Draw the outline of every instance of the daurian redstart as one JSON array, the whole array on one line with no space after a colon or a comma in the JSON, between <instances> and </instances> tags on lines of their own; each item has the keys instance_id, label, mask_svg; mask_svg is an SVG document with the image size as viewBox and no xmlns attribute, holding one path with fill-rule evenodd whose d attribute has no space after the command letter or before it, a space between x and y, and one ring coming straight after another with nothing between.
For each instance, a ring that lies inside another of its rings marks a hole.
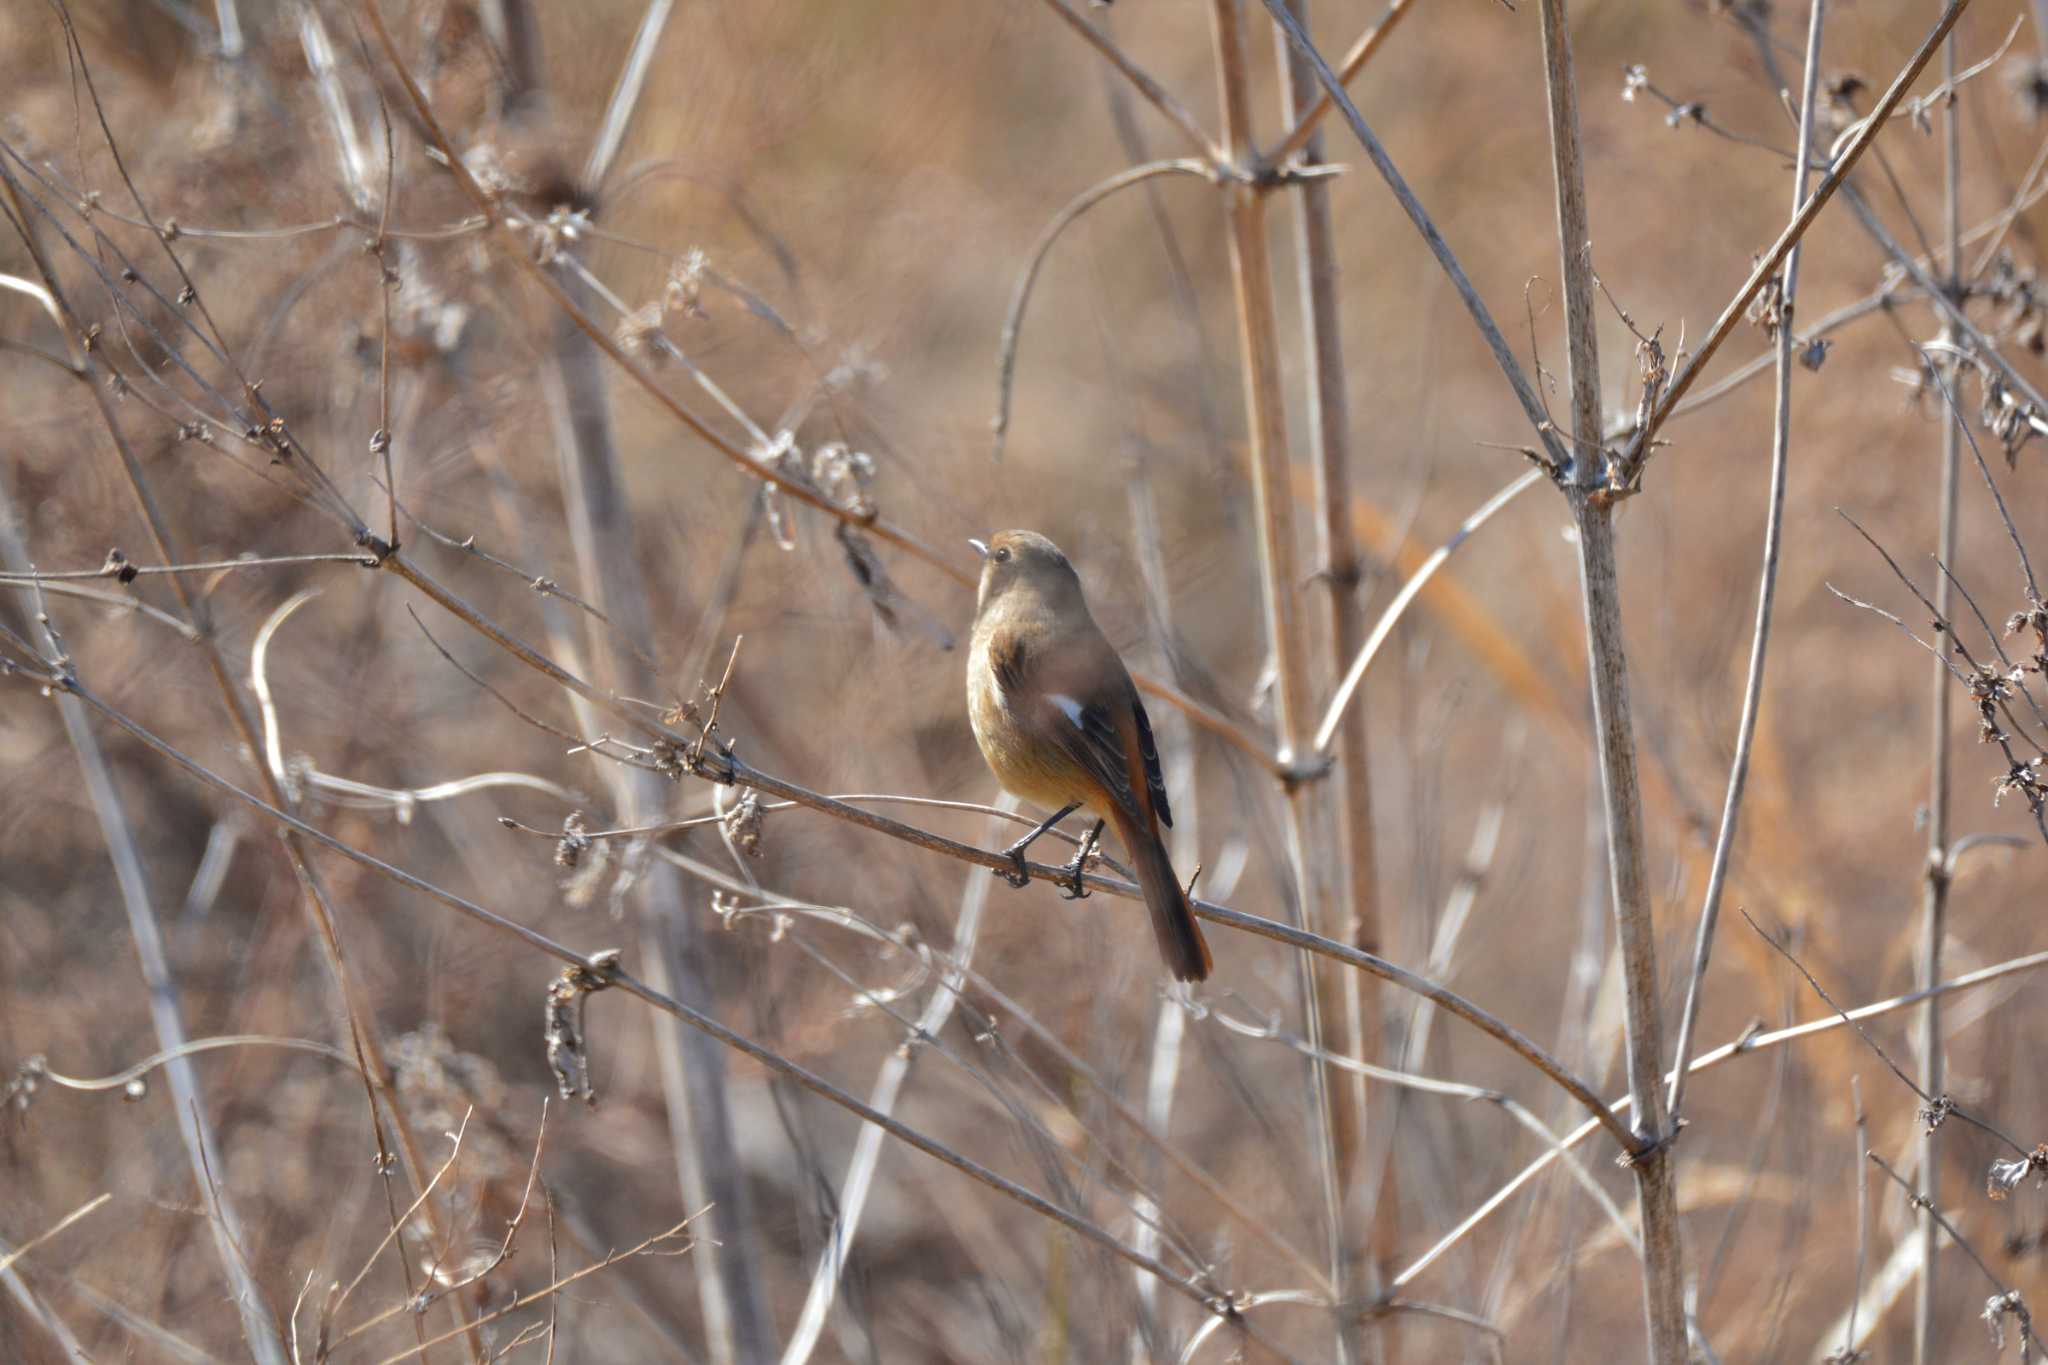
<instances>
[{"instance_id":1,"label":"daurian redstart","mask_svg":"<svg viewBox=\"0 0 2048 1365\"><path fill-rule=\"evenodd\" d=\"M1172 825L1170 808L1148 719L1130 676L1091 615L1075 568L1051 541L1031 531L1013 530L973 543L984 559L968 666L969 709L974 735L990 768L1006 790L1056 813L1007 850L1017 869L1007 875L1014 885L1026 884L1024 848L1074 810L1084 807L1099 820L1071 865L1070 895L1083 895L1080 870L1105 822L1112 825L1129 854L1166 966L1180 981L1202 981L1212 968L1210 954L1162 840L1160 827Z\"/></svg>"}]
</instances>

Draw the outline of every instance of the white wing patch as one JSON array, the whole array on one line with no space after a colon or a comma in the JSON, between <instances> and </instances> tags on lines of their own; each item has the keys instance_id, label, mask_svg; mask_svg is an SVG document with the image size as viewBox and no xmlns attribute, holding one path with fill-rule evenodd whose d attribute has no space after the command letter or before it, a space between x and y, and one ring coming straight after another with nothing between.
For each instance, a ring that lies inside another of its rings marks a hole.
<instances>
[{"instance_id":1,"label":"white wing patch","mask_svg":"<svg viewBox=\"0 0 2048 1365\"><path fill-rule=\"evenodd\" d=\"M1077 729L1083 729L1083 706L1076 699L1061 693L1049 693L1046 698L1060 710Z\"/></svg>"}]
</instances>

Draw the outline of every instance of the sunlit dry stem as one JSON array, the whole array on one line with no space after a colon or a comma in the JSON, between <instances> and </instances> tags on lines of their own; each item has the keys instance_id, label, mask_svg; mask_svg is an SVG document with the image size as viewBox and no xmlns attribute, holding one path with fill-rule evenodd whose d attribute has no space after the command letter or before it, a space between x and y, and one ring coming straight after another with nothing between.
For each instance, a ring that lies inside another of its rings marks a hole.
<instances>
[{"instance_id":1,"label":"sunlit dry stem","mask_svg":"<svg viewBox=\"0 0 2048 1365\"><path fill-rule=\"evenodd\" d=\"M1796 246L1787 253L1779 294L1776 343L1776 415L1758 602L1735 747L1696 938L1691 974L1678 1032L1673 1080L1667 1106L1673 1124L1680 1120L1690 1055L1748 774L1751 749L1762 701L1764 672L1777 581L1791 431L1791 388L1800 250ZM1820 46L1826 0L1811 0L1797 145L1803 150L1793 173L1791 212L1795 216L1804 205L1818 91Z\"/></svg>"},{"instance_id":2,"label":"sunlit dry stem","mask_svg":"<svg viewBox=\"0 0 2048 1365\"><path fill-rule=\"evenodd\" d=\"M1973 988L2005 977L2048 968L2048 950L1990 966L1944 982L1933 990L1914 991L1771 1032L1749 1032L1694 1059L1688 1069L1695 1072L1712 1069L1734 1058L1767 1050L1903 1009L1935 996ZM1397 1289L1413 1281L1551 1163L1559 1153L1553 1149L1533 1161L1439 1239L1437 1243L1392 1279L1389 1287ZM1571 1149L1595 1131L1599 1124L1590 1118L1560 1139L1560 1149ZM1626 1113L1630 1104L1628 1095L1615 1099L1613 1110Z\"/></svg>"},{"instance_id":3,"label":"sunlit dry stem","mask_svg":"<svg viewBox=\"0 0 2048 1365\"><path fill-rule=\"evenodd\" d=\"M1647 1141L1631 1164L1637 1188L1642 1236L1642 1280L1649 1358L1656 1365L1684 1365L1689 1355L1675 1167L1659 1087L1663 1050L1654 931L1648 894L1642 812L1613 526L1615 480L1602 449L1595 288L1571 45L1563 0L1541 0L1540 12L1560 255L1564 287L1574 456L1558 474L1576 525L1596 744L1604 806L1612 904L1623 983L1624 1044L1637 1130Z\"/></svg>"},{"instance_id":4,"label":"sunlit dry stem","mask_svg":"<svg viewBox=\"0 0 2048 1365\"><path fill-rule=\"evenodd\" d=\"M1374 657L1413 601L1455 551L1499 510L1544 477L1542 469L1531 469L1518 476L1461 523L1452 536L1428 555L1394 596L1353 659L1328 706L1310 745L1317 754L1328 753L1345 713Z\"/></svg>"},{"instance_id":5,"label":"sunlit dry stem","mask_svg":"<svg viewBox=\"0 0 2048 1365\"><path fill-rule=\"evenodd\" d=\"M0 1274L4 1274L36 1248L60 1234L69 1227L95 1212L113 1198L112 1192L103 1193L88 1201L45 1230L0 1258Z\"/></svg>"},{"instance_id":6,"label":"sunlit dry stem","mask_svg":"<svg viewBox=\"0 0 2048 1365\"><path fill-rule=\"evenodd\" d=\"M1275 674L1272 702L1280 756L1290 764L1301 755L1301 739L1311 711L1308 644L1297 597L1300 580L1294 522L1276 304L1264 193L1249 184L1225 183L1222 189L1246 408L1249 474L1255 508L1264 621ZM1290 881L1302 927L1322 930L1337 912L1337 878L1322 791L1297 782L1284 785L1283 825ZM1347 1294L1339 1126L1327 1066L1317 1057L1306 1065L1311 1104L1307 1117L1323 1208L1325 1243L1338 1296ZM1213 0L1211 15L1221 104L1229 153L1241 165L1254 157L1248 41L1242 0ZM1323 1001L1332 990L1311 953L1294 954L1295 984L1309 1040L1320 1050L1326 1021ZM1349 1361L1349 1337L1339 1330L1333 1358Z\"/></svg>"},{"instance_id":7,"label":"sunlit dry stem","mask_svg":"<svg viewBox=\"0 0 2048 1365\"><path fill-rule=\"evenodd\" d=\"M597 199L624 138L673 7L673 0L651 0L643 13L625 63L621 67L598 132L582 172L580 186L586 196Z\"/></svg>"},{"instance_id":8,"label":"sunlit dry stem","mask_svg":"<svg viewBox=\"0 0 2048 1365\"><path fill-rule=\"evenodd\" d=\"M1927 852L1921 872L1921 984L1928 987L1941 980L1949 889L1948 870L1952 750L1950 728L1952 681L1942 659L1930 671L1930 785L1927 809ZM1939 1359L1939 1257L1940 1137L1931 1123L1918 1137L1919 1191L1926 1200L1916 1231L1921 1250L1921 1272L1915 1288L1914 1359L1917 1365L1929 1365ZM1942 450L1938 488L1937 563L1955 564L1963 416L1952 401L1962 370L1961 357L1951 354L1947 361ZM1935 296L1952 306L1944 312L1960 314L1962 247L1960 236L1960 148L1958 111L1951 96L1944 114L1945 268ZM1945 1085L1940 997L1930 997L1920 1009L1920 1088L1927 1096L1942 1095ZM1934 612L1941 621L1952 618L1952 583L1945 572L1934 583ZM1956 80L1957 44L1952 34L1943 47L1948 82ZM1953 323L1944 328L1944 341L1956 334Z\"/></svg>"}]
</instances>

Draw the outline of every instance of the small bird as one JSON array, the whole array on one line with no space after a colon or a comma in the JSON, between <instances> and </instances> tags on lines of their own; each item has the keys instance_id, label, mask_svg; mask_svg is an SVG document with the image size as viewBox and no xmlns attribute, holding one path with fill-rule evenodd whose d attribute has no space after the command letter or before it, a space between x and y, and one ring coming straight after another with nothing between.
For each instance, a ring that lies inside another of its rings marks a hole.
<instances>
[{"instance_id":1,"label":"small bird","mask_svg":"<svg viewBox=\"0 0 2048 1365\"><path fill-rule=\"evenodd\" d=\"M1050 540L1032 531L1011 530L971 543L984 559L968 664L968 702L973 731L986 762L1006 790L1056 812L1006 851L1016 870L998 873L1020 888L1029 881L1023 852L1037 838L1082 806L1099 818L1067 870L1069 898L1085 896L1080 872L1107 821L1129 853L1166 966L1180 981L1202 981L1211 970L1211 956L1160 835L1172 817L1150 724L1132 679L1090 613L1074 566Z\"/></svg>"}]
</instances>

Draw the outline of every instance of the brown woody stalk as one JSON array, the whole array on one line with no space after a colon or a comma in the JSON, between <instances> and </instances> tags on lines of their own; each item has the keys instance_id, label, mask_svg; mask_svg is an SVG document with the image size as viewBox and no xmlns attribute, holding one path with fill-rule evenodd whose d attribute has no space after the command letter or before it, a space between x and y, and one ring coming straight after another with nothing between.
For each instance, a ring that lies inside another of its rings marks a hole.
<instances>
[{"instance_id":1,"label":"brown woody stalk","mask_svg":"<svg viewBox=\"0 0 2048 1365\"><path fill-rule=\"evenodd\" d=\"M1339 304L1337 256L1328 182L1316 176L1294 186L1295 250L1310 398L1307 408L1316 505L1317 576L1328 607L1328 655L1334 669L1359 651L1366 633L1359 596L1363 567L1351 520L1350 427ZM1328 806L1330 848L1340 868L1330 934L1377 953L1381 935L1366 723L1361 713L1339 729ZM1332 1115L1345 1211L1357 1189L1375 1189L1369 1231L1348 1230L1341 1249L1354 1268L1349 1277L1367 1295L1377 1292L1378 1265L1390 1253L1398 1230L1396 1185L1373 1179L1361 1163L1372 1112L1363 1076L1350 1075ZM1381 1055L1383 999L1376 982L1347 971L1328 984L1325 1034L1341 1033L1352 1055L1369 1063ZM1311 108L1329 106L1306 56L1283 40L1278 43L1283 113L1307 131L1299 147L1309 164L1320 162L1322 149ZM1409 2L1400 0L1346 61L1345 80L1357 73ZM1294 0L1291 8L1305 32L1310 28L1307 0ZM1391 1152L1391 1146L1376 1143L1375 1152ZM1375 1354L1385 1360L1385 1342Z\"/></svg>"},{"instance_id":2,"label":"brown woody stalk","mask_svg":"<svg viewBox=\"0 0 2048 1365\"><path fill-rule=\"evenodd\" d=\"M1951 681L1947 660L1935 658L1932 668L1930 731L1931 760L1927 855L1922 874L1922 987L1940 982L1948 898L1951 753L1949 722ZM1940 1172L1938 1135L1930 1124L1921 1135L1919 1145L1919 1214L1920 1272L1915 1296L1914 1361L1926 1365L1939 1359L1937 1325ZM1943 297L1960 308L1961 265L1959 128L1953 93L1947 102L1944 145L1946 262ZM1963 417L1954 401L1945 403L1939 501L1938 558L1942 565L1956 564L1957 500ZM1940 1096L1945 1088L1940 997L1930 995L1920 1010L1920 1088L1930 1096ZM1955 396L1962 373L1960 358L1953 348L1957 329L1949 323L1942 334L1947 346L1948 394ZM1952 617L1952 582L1945 573L1934 582L1934 612L1943 621ZM1955 81L1957 54L1953 33L1944 46L1945 78Z\"/></svg>"},{"instance_id":3,"label":"brown woody stalk","mask_svg":"<svg viewBox=\"0 0 2048 1365\"><path fill-rule=\"evenodd\" d=\"M1577 527L1596 734L1605 805L1612 895L1623 974L1627 1064L1637 1130L1648 1142L1633 1158L1643 1236L1643 1278L1650 1359L1654 1365L1685 1365L1688 1355L1682 1260L1675 1177L1660 1084L1663 1052L1653 925L1646 877L1642 809L1630 713L1607 461L1602 450L1595 298L1572 57L1563 0L1544 0L1540 8L1565 299L1574 444L1564 490Z\"/></svg>"},{"instance_id":4,"label":"brown woody stalk","mask_svg":"<svg viewBox=\"0 0 2048 1365\"><path fill-rule=\"evenodd\" d=\"M1309 656L1295 593L1299 581L1280 369L1280 350L1263 193L1256 186L1234 178L1223 185L1249 431L1249 448L1268 641L1275 661L1274 716L1282 764L1292 764L1303 752L1300 729L1310 722ZM1312 799L1312 785L1293 782L1285 790L1285 828L1290 880L1302 926L1319 933L1336 890L1326 814ZM1215 0L1212 14L1226 146L1238 166L1249 166L1257 155L1252 136L1249 58L1245 20L1240 0ZM1338 1134L1326 1065L1318 1057L1307 1064L1313 1103L1310 1118L1327 1224L1326 1233L1333 1279L1340 1301L1346 1294ZM1310 1043L1321 1050L1325 1021L1321 1002L1326 992L1311 954L1296 956L1298 990ZM1344 1334L1339 1332L1337 1359L1348 1359Z\"/></svg>"}]
</instances>

